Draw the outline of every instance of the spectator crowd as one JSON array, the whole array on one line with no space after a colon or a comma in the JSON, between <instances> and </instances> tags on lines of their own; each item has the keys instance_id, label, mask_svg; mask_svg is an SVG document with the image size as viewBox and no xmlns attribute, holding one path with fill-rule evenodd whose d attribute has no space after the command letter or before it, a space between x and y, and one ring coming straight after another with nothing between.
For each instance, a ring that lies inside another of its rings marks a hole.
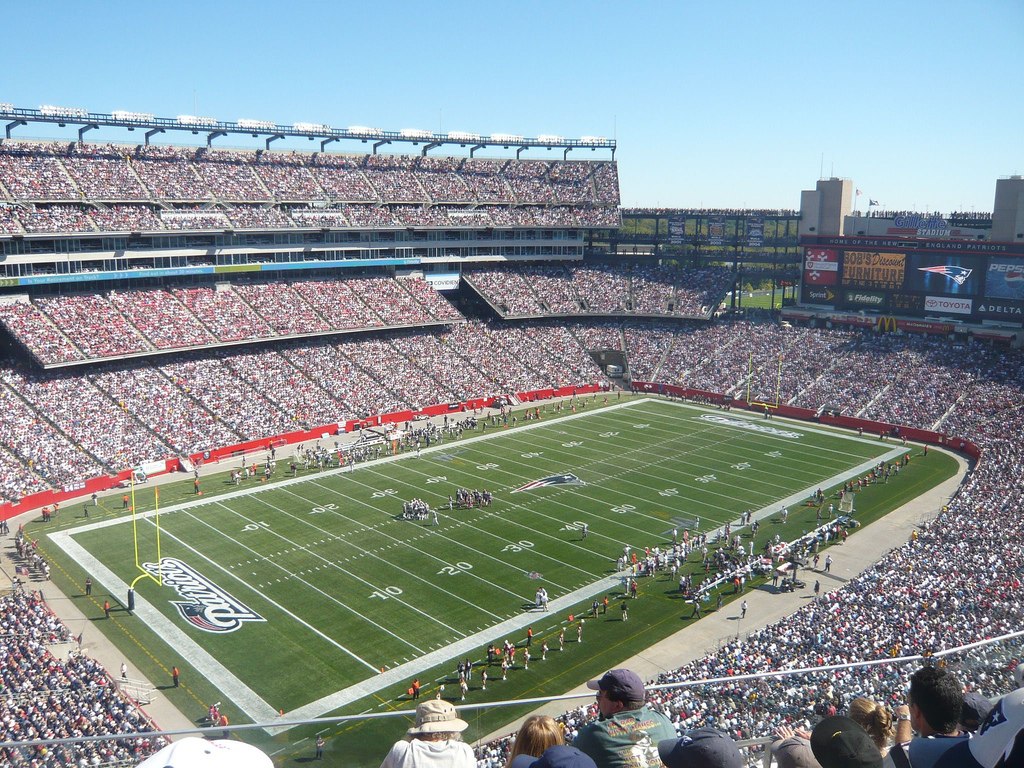
<instances>
[{"instance_id":1,"label":"spectator crowd","mask_svg":"<svg viewBox=\"0 0 1024 768\"><path fill-rule=\"evenodd\" d=\"M585 264L501 265L473 268L465 273L467 281L504 317L530 317L608 314L675 317L706 318L717 308L734 281L733 272L724 268L692 269L630 262L611 264L589 263Z\"/></svg>"},{"instance_id":2,"label":"spectator crowd","mask_svg":"<svg viewBox=\"0 0 1024 768\"><path fill-rule=\"evenodd\" d=\"M20 345L44 365L124 356L162 350L192 348L237 341L461 321L460 313L423 280L362 276L344 280L242 281L211 286L175 287L164 289L112 290L104 294L74 292L0 304L0 322Z\"/></svg>"},{"instance_id":3,"label":"spectator crowd","mask_svg":"<svg viewBox=\"0 0 1024 768\"><path fill-rule=\"evenodd\" d=\"M636 375L724 392L772 392L783 359L781 399L797 405L820 406L973 439L985 452L948 506L933 520L863 573L783 619L657 678L647 701L681 732L711 726L738 739L770 736L780 726L803 728L849 705L854 696L872 699L893 710L902 703L910 668L898 665L856 666L857 661L934 653L1019 630L1024 604L1020 582L1024 561L1015 522L1024 494L1018 479L1024 462L1024 415L1017 406L1024 384L1020 352L981 344L853 331L785 327L769 322L729 321L693 329L658 321L597 322L464 323L439 331L404 330L336 342L286 342L255 351L180 354L158 364L123 362L82 373L39 373L9 361L0 366L0 397L6 416L0 424L0 486L8 499L40 486L57 486L168 451L190 452L285 430L292 424L336 420L344 412L370 413L495 393L596 380L600 375L587 350L597 347L624 350ZM9 737L57 736L141 727L139 712L123 702L99 665L80 654L61 664L46 648L70 637L36 598L16 590L4 603L0 642L7 644L1 721ZM977 649L941 658L971 690L991 699L1011 687L1005 652ZM66 749L71 760L131 758L155 746L126 740ZM561 718L569 741L595 714L593 705L573 709ZM480 766L502 766L507 740L477 750ZM827 673L766 677L764 671L847 664ZM6 755L14 766L38 757L23 751ZM856 386L845 386L851 364L859 371Z\"/></svg>"},{"instance_id":4,"label":"spectator crowd","mask_svg":"<svg viewBox=\"0 0 1024 768\"><path fill-rule=\"evenodd\" d=\"M164 745L164 740L117 735L157 729L141 709L123 694L103 666L78 650L70 630L53 614L40 595L18 588L0 599L0 648L4 660L0 668L0 740L7 742L109 735L111 739L73 744L0 749L3 764L17 768L52 766L132 765ZM66 660L58 659L52 651L57 647L72 648Z\"/></svg>"},{"instance_id":5,"label":"spectator crowd","mask_svg":"<svg viewBox=\"0 0 1024 768\"><path fill-rule=\"evenodd\" d=\"M619 227L617 168L612 161L578 161L502 160L377 154L362 156L315 153L227 150L189 147L96 145L13 141L0 146L0 200L8 203L0 217L2 230L12 233L128 232L311 227L465 227L469 216L475 226L514 227L541 226Z\"/></svg>"},{"instance_id":6,"label":"spectator crowd","mask_svg":"<svg viewBox=\"0 0 1024 768\"><path fill-rule=\"evenodd\" d=\"M71 369L45 372L12 360L0 363L0 398L7 407L0 428L0 492L7 500L48 488L58 488L144 461L207 450L285 432L478 397L600 381L603 375L589 354L591 350L622 351L633 380L667 382L701 390L801 406L970 436L973 420L982 417L989 434L1011 435L999 413L1013 406L1020 390L1019 353L976 343L954 345L944 339L834 329L788 328L770 322L732 321L696 326L653 320L504 323L461 322L429 328L397 328L454 319L456 310L422 281L368 277L343 281L331 280L227 287L113 292L110 296L60 296L38 301L50 314L25 304L0 305L0 315L17 338L33 337L41 358L54 361L82 358L85 353L142 352L175 343L166 330L172 325L191 328L186 338L202 342L364 328L394 328L356 336L300 339L247 349L219 348L136 361L120 360L78 374ZM75 321L89 331L75 333Z\"/></svg>"}]
</instances>

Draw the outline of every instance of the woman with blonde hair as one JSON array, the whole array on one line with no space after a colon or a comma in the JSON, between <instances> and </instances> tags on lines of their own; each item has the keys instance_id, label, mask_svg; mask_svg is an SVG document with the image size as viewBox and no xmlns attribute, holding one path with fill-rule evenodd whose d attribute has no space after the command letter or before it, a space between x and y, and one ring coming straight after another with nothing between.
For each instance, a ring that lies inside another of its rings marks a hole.
<instances>
[{"instance_id":1,"label":"woman with blonde hair","mask_svg":"<svg viewBox=\"0 0 1024 768\"><path fill-rule=\"evenodd\" d=\"M877 747L883 757L887 754L892 743L896 732L891 711L886 707L872 700L858 696L851 701L848 710L849 717L863 727Z\"/></svg>"},{"instance_id":2,"label":"woman with blonde hair","mask_svg":"<svg viewBox=\"0 0 1024 768\"><path fill-rule=\"evenodd\" d=\"M561 725L552 718L545 715L534 715L527 718L524 722L516 736L510 751L507 764L509 768L519 768L513 764L517 756L525 756L526 760L519 763L530 762L539 757L550 747L564 744L564 735Z\"/></svg>"}]
</instances>

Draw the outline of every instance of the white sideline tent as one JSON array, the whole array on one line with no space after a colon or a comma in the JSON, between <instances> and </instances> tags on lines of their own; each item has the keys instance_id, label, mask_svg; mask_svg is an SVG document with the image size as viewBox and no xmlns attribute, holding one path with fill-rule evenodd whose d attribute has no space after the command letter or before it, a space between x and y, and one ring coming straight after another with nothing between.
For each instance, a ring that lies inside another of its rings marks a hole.
<instances>
[{"instance_id":1,"label":"white sideline tent","mask_svg":"<svg viewBox=\"0 0 1024 768\"><path fill-rule=\"evenodd\" d=\"M186 737L169 745L140 763L136 768L273 768L273 762L267 755L257 748L240 741L230 740L207 740L196 737Z\"/></svg>"}]
</instances>

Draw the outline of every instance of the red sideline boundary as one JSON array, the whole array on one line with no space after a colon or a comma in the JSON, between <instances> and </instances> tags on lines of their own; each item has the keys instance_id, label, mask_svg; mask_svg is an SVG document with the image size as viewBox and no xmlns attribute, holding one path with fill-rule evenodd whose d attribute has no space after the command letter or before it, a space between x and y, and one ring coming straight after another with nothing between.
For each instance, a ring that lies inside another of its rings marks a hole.
<instances>
[{"instance_id":1,"label":"red sideline boundary","mask_svg":"<svg viewBox=\"0 0 1024 768\"><path fill-rule=\"evenodd\" d=\"M257 450L269 450L272 444L275 448L341 433L349 433L364 428L409 422L418 416L429 417L477 410L492 405L499 397L487 396L460 402L433 405L420 410L407 410L377 415L367 418L323 425L307 430L299 430L191 454L188 459L194 464L240 457ZM0 504L0 519L8 519L28 510L89 496L116 487L130 478L132 470L126 469L116 474L96 477L55 490L44 491L23 497L18 501ZM542 389L515 393L517 398L524 403L541 401L553 398L594 393L606 389L600 383ZM154 461L164 464L163 470L148 473L154 477L182 469L177 457Z\"/></svg>"}]
</instances>

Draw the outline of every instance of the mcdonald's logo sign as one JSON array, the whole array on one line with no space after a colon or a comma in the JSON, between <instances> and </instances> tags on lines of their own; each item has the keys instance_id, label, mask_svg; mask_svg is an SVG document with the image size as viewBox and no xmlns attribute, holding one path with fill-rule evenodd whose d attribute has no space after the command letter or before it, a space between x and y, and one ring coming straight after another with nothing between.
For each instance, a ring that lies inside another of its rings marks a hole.
<instances>
[{"instance_id":1,"label":"mcdonald's logo sign","mask_svg":"<svg viewBox=\"0 0 1024 768\"><path fill-rule=\"evenodd\" d=\"M895 332L897 329L897 321L895 317L889 316L883 316L878 319L877 327L878 331L882 333Z\"/></svg>"}]
</instances>

